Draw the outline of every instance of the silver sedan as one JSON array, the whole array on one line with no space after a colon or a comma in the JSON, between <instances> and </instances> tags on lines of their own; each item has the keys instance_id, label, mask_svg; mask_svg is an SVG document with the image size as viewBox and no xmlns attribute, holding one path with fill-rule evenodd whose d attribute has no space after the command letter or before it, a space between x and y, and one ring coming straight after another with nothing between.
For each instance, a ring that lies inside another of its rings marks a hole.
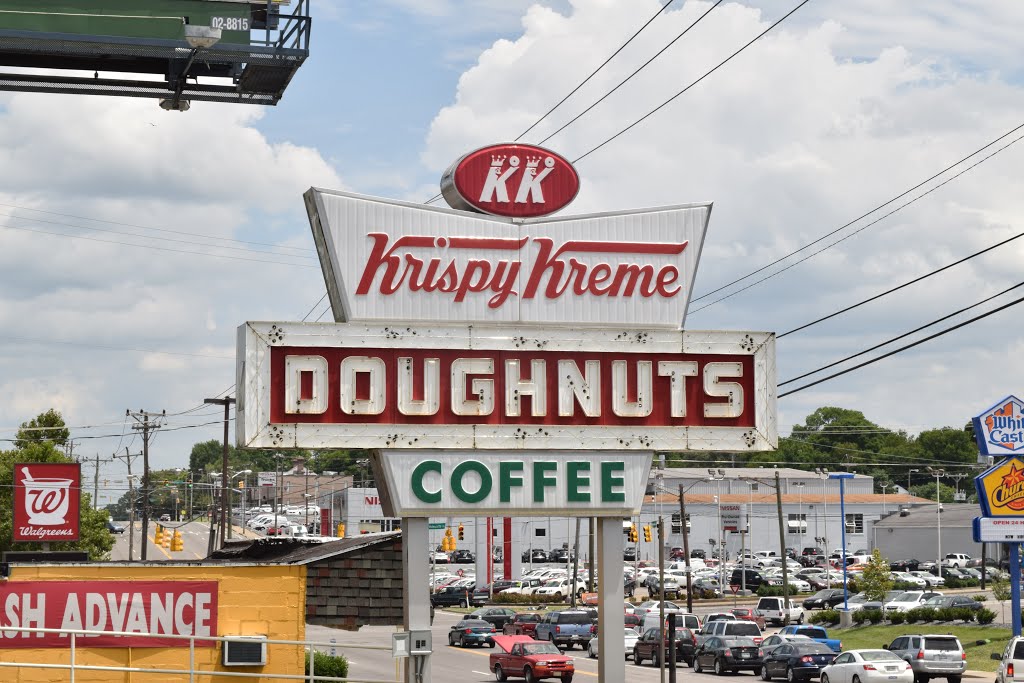
<instances>
[{"instance_id":1,"label":"silver sedan","mask_svg":"<svg viewBox=\"0 0 1024 683\"><path fill-rule=\"evenodd\" d=\"M625 658L628 659L632 656L633 648L639 638L639 633L633 629L629 628L624 629L625 654ZM598 639L596 636L589 641L587 648L589 658L597 658L599 653L598 646Z\"/></svg>"}]
</instances>

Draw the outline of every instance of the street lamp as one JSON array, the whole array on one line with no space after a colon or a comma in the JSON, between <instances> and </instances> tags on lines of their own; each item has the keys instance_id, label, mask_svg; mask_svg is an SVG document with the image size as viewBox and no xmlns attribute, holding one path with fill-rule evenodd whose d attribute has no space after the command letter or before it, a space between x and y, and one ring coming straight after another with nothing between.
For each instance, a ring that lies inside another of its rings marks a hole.
<instances>
[{"instance_id":1,"label":"street lamp","mask_svg":"<svg viewBox=\"0 0 1024 683\"><path fill-rule=\"evenodd\" d=\"M928 467L927 470L930 474L934 475L936 480L936 499L937 509L936 514L937 536L937 561L936 566L937 576L942 576L942 565L941 560L942 556L941 543L941 509L942 511L940 492L940 477L945 476L945 469Z\"/></svg>"},{"instance_id":2,"label":"street lamp","mask_svg":"<svg viewBox=\"0 0 1024 683\"><path fill-rule=\"evenodd\" d=\"M829 589L831 585L831 573L828 567L828 561L830 550L828 540L828 522L827 503L826 482L830 471L826 468L815 468L815 473L822 478L823 527L823 535L825 548L824 550L826 561L826 585Z\"/></svg>"},{"instance_id":3,"label":"street lamp","mask_svg":"<svg viewBox=\"0 0 1024 683\"><path fill-rule=\"evenodd\" d=\"M794 486L798 488L799 512L798 516L799 534L799 545L801 548L801 553L804 543L804 533L805 525L802 504L802 492L807 483L803 482L794 482Z\"/></svg>"},{"instance_id":4,"label":"street lamp","mask_svg":"<svg viewBox=\"0 0 1024 683\"><path fill-rule=\"evenodd\" d=\"M908 470L908 483L907 490L908 494L910 493L911 473L919 473L921 469L914 468Z\"/></svg>"},{"instance_id":5,"label":"street lamp","mask_svg":"<svg viewBox=\"0 0 1024 683\"><path fill-rule=\"evenodd\" d=\"M833 473L828 476L829 479L839 479L840 489L841 523L841 536L842 540L841 559L843 566L843 580L844 612L848 612L848 590L847 585L848 573L848 569L846 561L847 555L846 538L845 497L845 481L854 477L852 473Z\"/></svg>"},{"instance_id":6,"label":"street lamp","mask_svg":"<svg viewBox=\"0 0 1024 683\"><path fill-rule=\"evenodd\" d=\"M886 505L886 501L885 497L887 489L894 485L887 482L879 485L882 491L883 515L885 515L887 511Z\"/></svg>"},{"instance_id":7,"label":"street lamp","mask_svg":"<svg viewBox=\"0 0 1024 683\"><path fill-rule=\"evenodd\" d=\"M723 556L725 547L724 532L722 520L721 495L721 489L720 482L725 479L725 473L723 469L716 470L708 468L709 480L715 481L718 493L715 497L715 501L718 507L718 526L719 550L718 554L719 566L720 584L724 589L725 583L724 573L725 569Z\"/></svg>"}]
</instances>

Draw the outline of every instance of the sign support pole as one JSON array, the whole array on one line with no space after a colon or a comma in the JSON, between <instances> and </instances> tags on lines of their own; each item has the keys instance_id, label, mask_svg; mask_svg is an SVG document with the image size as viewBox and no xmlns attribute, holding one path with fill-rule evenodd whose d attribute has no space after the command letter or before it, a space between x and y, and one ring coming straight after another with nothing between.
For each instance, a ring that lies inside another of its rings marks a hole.
<instances>
[{"instance_id":1,"label":"sign support pole","mask_svg":"<svg viewBox=\"0 0 1024 683\"><path fill-rule=\"evenodd\" d=\"M1021 591L1020 587L1021 573L1020 560L1019 556L1020 552L1020 544L1008 544L1010 549L1009 566L1011 590L1011 619L1013 635L1018 638L1021 634L1022 629L1021 610Z\"/></svg>"},{"instance_id":2,"label":"sign support pole","mask_svg":"<svg viewBox=\"0 0 1024 683\"><path fill-rule=\"evenodd\" d=\"M598 575L609 580L598 580L598 650L600 654L598 661L598 680L602 682L625 681L625 647L622 635L625 627L625 613L621 606L623 598L621 581L610 579L622 575L624 546L621 517L598 517L597 522L597 557Z\"/></svg>"},{"instance_id":3,"label":"sign support pole","mask_svg":"<svg viewBox=\"0 0 1024 683\"><path fill-rule=\"evenodd\" d=\"M422 578L429 575L428 549L429 543L428 518L402 518L402 557L405 570L403 574L404 631L430 631L430 586ZM405 683L431 683L430 655L423 655L410 659L405 674Z\"/></svg>"}]
</instances>

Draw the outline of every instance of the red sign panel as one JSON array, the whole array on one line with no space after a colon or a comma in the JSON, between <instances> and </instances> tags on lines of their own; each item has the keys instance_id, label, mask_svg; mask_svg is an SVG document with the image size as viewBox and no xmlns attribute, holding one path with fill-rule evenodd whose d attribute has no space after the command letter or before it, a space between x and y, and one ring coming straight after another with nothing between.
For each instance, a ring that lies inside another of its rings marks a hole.
<instances>
[{"instance_id":1,"label":"red sign panel","mask_svg":"<svg viewBox=\"0 0 1024 683\"><path fill-rule=\"evenodd\" d=\"M42 542L75 541L79 539L81 473L79 464L29 463L14 465L14 476L13 540Z\"/></svg>"},{"instance_id":2,"label":"red sign panel","mask_svg":"<svg viewBox=\"0 0 1024 683\"><path fill-rule=\"evenodd\" d=\"M441 182L442 195L453 208L515 218L528 218L548 215L565 207L574 199L580 188L579 176L570 162L554 152L541 147L525 144L496 144L479 149L462 157L446 170Z\"/></svg>"},{"instance_id":3,"label":"red sign panel","mask_svg":"<svg viewBox=\"0 0 1024 683\"><path fill-rule=\"evenodd\" d=\"M530 351L275 347L270 348L270 423L352 424L535 425L686 427L691 426L749 427L755 425L754 355Z\"/></svg>"},{"instance_id":4,"label":"red sign panel","mask_svg":"<svg viewBox=\"0 0 1024 683\"><path fill-rule=\"evenodd\" d=\"M149 582L115 581L9 581L0 585L0 648L70 648L70 636L66 634L32 633L10 630L14 628L44 628L126 632L130 635L76 636L76 646L84 647L189 647L188 639L145 637L133 634L217 636L218 582L153 581ZM216 640L195 640L196 647L215 647Z\"/></svg>"}]
</instances>

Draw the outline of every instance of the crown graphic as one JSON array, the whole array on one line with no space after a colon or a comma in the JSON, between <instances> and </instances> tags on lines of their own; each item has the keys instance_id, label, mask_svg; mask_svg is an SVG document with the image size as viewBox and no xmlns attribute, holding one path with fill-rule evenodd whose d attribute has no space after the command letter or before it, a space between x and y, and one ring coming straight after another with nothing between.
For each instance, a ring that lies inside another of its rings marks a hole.
<instances>
[{"instance_id":1,"label":"crown graphic","mask_svg":"<svg viewBox=\"0 0 1024 683\"><path fill-rule=\"evenodd\" d=\"M541 158L540 156L526 156L527 165L526 163L528 169L534 169L538 168Z\"/></svg>"},{"instance_id":2,"label":"crown graphic","mask_svg":"<svg viewBox=\"0 0 1024 683\"><path fill-rule=\"evenodd\" d=\"M492 155L491 160L491 167L501 167L504 163L507 158L507 155Z\"/></svg>"}]
</instances>

